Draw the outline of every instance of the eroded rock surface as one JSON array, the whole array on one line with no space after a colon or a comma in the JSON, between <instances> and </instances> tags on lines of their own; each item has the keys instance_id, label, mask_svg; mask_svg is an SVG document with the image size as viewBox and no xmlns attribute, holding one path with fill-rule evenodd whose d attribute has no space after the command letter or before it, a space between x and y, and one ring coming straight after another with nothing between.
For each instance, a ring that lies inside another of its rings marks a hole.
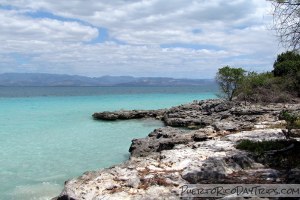
<instances>
[{"instance_id":1,"label":"eroded rock surface","mask_svg":"<svg viewBox=\"0 0 300 200\"><path fill-rule=\"evenodd\" d=\"M165 109L162 109L158 110L133 110L129 111L127 110L123 110L112 112L107 112L109 111L95 113L92 115L94 119L99 120L109 120L111 121L120 119L121 120L135 119L148 118L162 119L164 115L167 110Z\"/></svg>"},{"instance_id":2,"label":"eroded rock surface","mask_svg":"<svg viewBox=\"0 0 300 200\"><path fill-rule=\"evenodd\" d=\"M300 105L286 105L282 104L270 105L247 105L231 102L224 102L220 100L209 100L205 101L196 101L192 103L179 106L167 110L149 111L129 111L107 112L94 114L94 119L115 120L119 119L154 118L163 120L167 126L155 130L145 138L133 139L129 150L131 154L130 160L113 167L93 172L87 172L80 177L67 181L63 191L57 199L61 200L68 199L94 199L179 199L180 187L185 184L204 183L283 183L287 180L292 183L299 183L300 177L299 169L292 169L288 175L274 169L270 169L261 164L254 161L249 153L236 149L236 144L243 139L258 141L282 139L286 139L285 121L279 120L278 116L283 109L295 112L300 111ZM175 127L198 127L197 130L180 129ZM298 130L293 130L296 135Z\"/></svg>"},{"instance_id":3,"label":"eroded rock surface","mask_svg":"<svg viewBox=\"0 0 300 200\"><path fill-rule=\"evenodd\" d=\"M247 130L256 129L255 125L261 125L262 128L276 127L285 125L283 121L278 121L279 113L283 110L288 110L293 112L300 111L300 104L281 104L259 105L245 105L239 102L228 102L220 100L206 100L204 101L195 101L192 103L174 107L168 110L165 114L163 119L166 125L176 127L198 127L211 125L218 131L229 131L234 132L243 130Z\"/></svg>"},{"instance_id":4,"label":"eroded rock surface","mask_svg":"<svg viewBox=\"0 0 300 200\"><path fill-rule=\"evenodd\" d=\"M155 130L146 137L139 139L133 139L129 151L131 154L131 156L139 157L142 156L148 156L149 154L161 152L163 150L169 150L174 149L175 145L182 144L186 144L193 141L204 141L210 138L210 140L215 132L213 129L209 128L199 130L195 131L190 131L169 127L160 128Z\"/></svg>"},{"instance_id":5,"label":"eroded rock surface","mask_svg":"<svg viewBox=\"0 0 300 200\"><path fill-rule=\"evenodd\" d=\"M287 110L296 113L300 112L300 104L280 104L258 105L254 104L246 105L240 102L230 102L217 99L210 100L196 101L191 103L173 107L169 109L151 110L137 110L127 111L123 110L112 112L101 112L92 114L95 120L114 120L150 118L154 118L162 120L166 126L177 127L199 128L211 125L218 131L228 131L235 132L243 130L248 130L260 128L281 127L285 125L283 121L278 121L279 113L283 110Z\"/></svg>"},{"instance_id":6,"label":"eroded rock surface","mask_svg":"<svg viewBox=\"0 0 300 200\"><path fill-rule=\"evenodd\" d=\"M269 183L276 183L280 175L277 174L274 179L270 179L270 175L262 176L262 171L266 170L263 165L255 162L247 152L235 149L235 143L248 134L243 132L219 138L196 142L191 137L196 133L185 133L177 130L179 134L185 135L190 141L179 144L174 144L173 149L155 149L152 154L147 150L147 156L140 157L138 153L133 153L131 157L127 162L102 170L95 172L88 172L78 178L66 182L64 190L59 197L63 197L67 196L74 199L169 199L178 199L180 192L179 186L192 183L232 183L240 181L248 182L260 180ZM261 140L280 139L282 135L278 129L267 129L255 133ZM156 137L160 134L164 135L164 131L171 131L170 135L174 134L174 130L167 127L153 132L151 137ZM244 176L237 176L240 172ZM257 137L249 137L250 140Z\"/></svg>"}]
</instances>

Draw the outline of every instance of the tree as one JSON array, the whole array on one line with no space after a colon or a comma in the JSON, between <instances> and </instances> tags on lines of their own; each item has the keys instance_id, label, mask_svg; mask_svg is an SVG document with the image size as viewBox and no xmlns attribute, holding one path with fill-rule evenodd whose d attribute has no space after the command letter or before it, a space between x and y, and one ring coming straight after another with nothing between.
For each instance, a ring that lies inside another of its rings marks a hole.
<instances>
[{"instance_id":1,"label":"tree","mask_svg":"<svg viewBox=\"0 0 300 200\"><path fill-rule=\"evenodd\" d=\"M237 92L238 87L242 80L244 76L246 71L241 68L233 68L229 66L226 66L219 69L216 76L216 81L218 82L221 92L223 93L222 96L223 97L228 100L231 101L232 101L233 97L235 97Z\"/></svg>"},{"instance_id":2,"label":"tree","mask_svg":"<svg viewBox=\"0 0 300 200\"><path fill-rule=\"evenodd\" d=\"M300 48L300 0L268 0L271 1L274 7L273 17L274 25L273 27L279 37L282 44L286 47L290 49L297 50Z\"/></svg>"},{"instance_id":3,"label":"tree","mask_svg":"<svg viewBox=\"0 0 300 200\"><path fill-rule=\"evenodd\" d=\"M277 56L277 58L274 64L274 71L273 69L274 76L279 77L283 77L284 81L285 90L289 92L289 93L296 94L299 98L300 96L300 56L299 54L295 52L288 51L286 52L281 54Z\"/></svg>"},{"instance_id":4,"label":"tree","mask_svg":"<svg viewBox=\"0 0 300 200\"><path fill-rule=\"evenodd\" d=\"M294 76L300 71L300 55L295 52L291 51L287 51L287 52L281 54L277 56L277 58L274 64L274 71L273 69L274 76L286 76L288 75L293 77Z\"/></svg>"}]
</instances>

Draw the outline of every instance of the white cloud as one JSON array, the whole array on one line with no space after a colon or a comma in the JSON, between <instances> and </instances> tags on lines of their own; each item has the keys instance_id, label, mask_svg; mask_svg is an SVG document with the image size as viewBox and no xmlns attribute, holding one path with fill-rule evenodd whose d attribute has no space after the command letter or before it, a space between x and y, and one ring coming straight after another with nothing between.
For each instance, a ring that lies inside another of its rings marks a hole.
<instances>
[{"instance_id":1,"label":"white cloud","mask_svg":"<svg viewBox=\"0 0 300 200\"><path fill-rule=\"evenodd\" d=\"M268 28L272 18L268 13L269 5L267 1L255 0L236 0L232 1L216 0L174 0L170 1L158 0L142 0L88 1L73 0L56 2L49 0L0 0L0 5L9 5L17 8L10 10L0 10L0 40L2 44L0 48L0 57L6 57L5 63L0 64L0 72L6 72L9 65L11 70L80 74L95 76L107 74L118 75L153 76L197 77L213 77L217 68L223 65L229 64L241 66L256 66L258 70L271 69L275 55L281 51L273 34ZM75 21L46 18L33 18L25 14L27 11L34 12L45 11L58 16L76 19ZM98 31L95 27L108 29L109 40L104 43L87 43L98 37ZM20 58L14 58L10 53L23 55ZM164 44L169 44L167 49L159 46ZM125 45L113 41L123 41ZM179 44L185 44L181 48Z\"/></svg>"},{"instance_id":2,"label":"white cloud","mask_svg":"<svg viewBox=\"0 0 300 200\"><path fill-rule=\"evenodd\" d=\"M98 36L98 30L89 26L82 25L77 22L68 22L60 21L52 19L33 19L29 17L22 15L16 11L10 11L2 10L0 13L0 31L1 29L0 39L1 41L14 40L22 41L20 42L31 40L53 42L75 42L88 41Z\"/></svg>"}]
</instances>

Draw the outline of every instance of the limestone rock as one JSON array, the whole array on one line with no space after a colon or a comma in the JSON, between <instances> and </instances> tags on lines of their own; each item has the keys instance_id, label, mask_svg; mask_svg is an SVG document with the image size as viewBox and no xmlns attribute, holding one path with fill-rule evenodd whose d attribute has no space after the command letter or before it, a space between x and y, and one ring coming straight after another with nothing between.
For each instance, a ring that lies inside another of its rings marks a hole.
<instances>
[{"instance_id":1,"label":"limestone rock","mask_svg":"<svg viewBox=\"0 0 300 200\"><path fill-rule=\"evenodd\" d=\"M146 138L138 139L133 139L129 151L131 154L131 156L139 157L140 156L146 156L152 153L159 152L163 150L168 150L173 149L176 144L185 144L191 141L192 139L192 135L190 134L186 134L185 131L170 127L163 127L165 128L160 128L155 130L151 133Z\"/></svg>"},{"instance_id":2,"label":"limestone rock","mask_svg":"<svg viewBox=\"0 0 300 200\"><path fill-rule=\"evenodd\" d=\"M159 110L134 110L130 111L126 110L122 110L113 112L107 112L109 111L95 113L92 115L94 119L101 120L119 120L117 119L123 120L134 119L149 118L162 119L164 114L166 111L166 109L161 109Z\"/></svg>"},{"instance_id":3,"label":"limestone rock","mask_svg":"<svg viewBox=\"0 0 300 200\"><path fill-rule=\"evenodd\" d=\"M236 142L242 140L246 140L246 139L254 141L274 140L286 139L286 137L283 130L281 129L264 129L262 130L245 131L239 132L241 133L227 135L224 139L225 139Z\"/></svg>"},{"instance_id":4,"label":"limestone rock","mask_svg":"<svg viewBox=\"0 0 300 200\"><path fill-rule=\"evenodd\" d=\"M299 169L292 169L286 174L273 169L269 169L261 164L254 161L249 153L234 148L240 140L247 139L255 141L285 139L287 130L283 129L287 122L279 121L279 114L283 109L298 113L300 109L300 104L244 105L238 102L229 102L218 100L195 101L191 103L178 106L169 109L144 111L138 110L94 113L94 119L106 120L152 118L163 120L167 127L156 129L145 138L133 139L129 150L131 154L130 159L124 163L94 172L88 172L79 177L66 182L64 189L57 199L62 200L72 199L76 200L85 199L179 199L180 191L177 186L192 183L266 183L270 184L277 183L299 183L300 175ZM173 127L189 127L198 128L198 130L188 130ZM293 135L299 135L298 130L292 130Z\"/></svg>"}]
</instances>

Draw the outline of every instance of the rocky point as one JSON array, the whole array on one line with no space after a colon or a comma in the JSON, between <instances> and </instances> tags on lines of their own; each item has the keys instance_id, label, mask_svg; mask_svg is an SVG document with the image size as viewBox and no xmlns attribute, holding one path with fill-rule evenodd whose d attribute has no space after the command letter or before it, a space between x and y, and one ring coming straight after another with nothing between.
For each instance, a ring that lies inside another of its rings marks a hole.
<instances>
[{"instance_id":1,"label":"rocky point","mask_svg":"<svg viewBox=\"0 0 300 200\"><path fill-rule=\"evenodd\" d=\"M124 120L146 118L153 118L163 121L166 126L153 131L146 138L133 139L129 150L131 155L128 161L102 170L84 173L82 176L66 181L64 191L55 199L59 200L72 199L151 199L180 199L180 186L187 184L207 183L299 183L300 175L298 168L291 169L287 172L277 169L272 169L256 161L252 154L236 148L239 141L246 139L253 141L264 141L282 139L286 139L288 132L298 133L300 130L285 130L286 122L279 119L279 115L282 110L286 110L290 112L300 112L300 104L295 104L245 105L239 102L230 102L219 100L207 100L203 101L195 101L191 103L161 110L142 110L107 112L96 113L92 116L97 120Z\"/></svg>"}]
</instances>

